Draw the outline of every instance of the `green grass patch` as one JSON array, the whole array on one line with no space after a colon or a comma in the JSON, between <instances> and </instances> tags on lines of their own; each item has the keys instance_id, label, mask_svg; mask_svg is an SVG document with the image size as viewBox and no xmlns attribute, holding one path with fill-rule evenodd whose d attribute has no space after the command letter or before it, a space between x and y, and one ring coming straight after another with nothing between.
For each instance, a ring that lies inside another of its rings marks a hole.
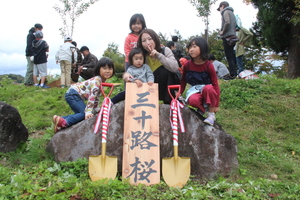
<instances>
[{"instance_id":1,"label":"green grass patch","mask_svg":"<svg viewBox=\"0 0 300 200\"><path fill-rule=\"evenodd\" d=\"M237 140L239 169L227 178L221 177L211 180L198 180L192 177L182 189L170 188L162 180L160 184L147 187L143 185L133 186L124 181L118 176L116 180L91 182L89 178L88 171L88 160L80 159L74 162L55 163L52 157L44 150L53 135L51 120L54 114L65 115L73 113L64 99L65 89L58 88L44 89L13 84L11 80L4 78L0 83L0 100L17 108L22 118L23 122L30 132L30 136L27 142L20 144L16 151L7 153L0 153L0 200L13 199L84 199L88 200L97 199L242 199L299 199L300 193L299 179L300 175L300 103L300 79L291 80L285 79L278 79L273 76L263 76L256 80L234 80L221 83L221 105L220 110L217 114L217 121L225 131L234 136ZM123 81L114 77L110 82L118 82L123 84L116 87L112 95L113 96L124 89Z\"/></svg>"}]
</instances>

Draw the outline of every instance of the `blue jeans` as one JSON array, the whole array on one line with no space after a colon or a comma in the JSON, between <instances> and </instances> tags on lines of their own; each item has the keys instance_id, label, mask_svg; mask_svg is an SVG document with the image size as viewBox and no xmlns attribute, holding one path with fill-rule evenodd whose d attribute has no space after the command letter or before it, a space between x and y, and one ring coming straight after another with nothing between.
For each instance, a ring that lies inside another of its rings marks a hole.
<instances>
[{"instance_id":1,"label":"blue jeans","mask_svg":"<svg viewBox=\"0 0 300 200\"><path fill-rule=\"evenodd\" d=\"M236 57L236 61L238 69L238 74L243 71L244 71L243 64L244 66L243 61L243 55Z\"/></svg>"},{"instance_id":2,"label":"blue jeans","mask_svg":"<svg viewBox=\"0 0 300 200\"><path fill-rule=\"evenodd\" d=\"M72 89L69 89L65 95L66 102L68 103L70 107L74 112L75 113L67 116L63 116L63 117L66 121L69 127L85 119L85 110L86 106L84 102L76 90Z\"/></svg>"}]
</instances>

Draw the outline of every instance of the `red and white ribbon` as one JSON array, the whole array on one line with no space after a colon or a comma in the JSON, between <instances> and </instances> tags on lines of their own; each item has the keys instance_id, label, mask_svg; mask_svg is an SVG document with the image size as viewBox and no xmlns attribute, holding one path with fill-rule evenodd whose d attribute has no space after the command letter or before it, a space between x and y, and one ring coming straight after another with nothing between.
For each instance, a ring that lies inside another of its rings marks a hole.
<instances>
[{"instance_id":1,"label":"red and white ribbon","mask_svg":"<svg viewBox=\"0 0 300 200\"><path fill-rule=\"evenodd\" d=\"M180 110L180 108L183 108L183 104L178 101L177 99L173 99L171 102L170 107L170 121L172 126L173 140L173 144L174 146L178 146L178 120L179 122L181 132L185 132L185 129L183 121Z\"/></svg>"},{"instance_id":2,"label":"red and white ribbon","mask_svg":"<svg viewBox=\"0 0 300 200\"><path fill-rule=\"evenodd\" d=\"M96 134L99 132L101 120L102 122L102 131L101 129L102 135L102 143L106 143L108 130L109 120L109 116L112 103L110 99L111 98L105 97L102 103L102 105L99 113L95 124L94 127L94 133Z\"/></svg>"}]
</instances>

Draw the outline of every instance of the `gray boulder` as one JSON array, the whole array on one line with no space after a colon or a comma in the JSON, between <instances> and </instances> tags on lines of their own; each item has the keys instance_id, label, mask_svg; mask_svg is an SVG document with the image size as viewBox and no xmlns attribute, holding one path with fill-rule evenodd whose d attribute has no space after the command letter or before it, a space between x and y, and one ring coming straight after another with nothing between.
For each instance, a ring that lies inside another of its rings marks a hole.
<instances>
[{"instance_id":1,"label":"gray boulder","mask_svg":"<svg viewBox=\"0 0 300 200\"><path fill-rule=\"evenodd\" d=\"M228 134L217 124L213 126L207 125L203 122L204 118L196 112L185 106L182 110L182 115L186 129L186 133L179 132L179 157L189 157L191 161L191 174L201 178L212 178L218 175L228 175L238 166L236 141L234 137ZM94 134L93 129L96 118L94 117L83 121L69 128L62 130L55 134L46 147L47 151L53 155L56 162L67 161L74 161L80 158L87 158L91 155L101 155L101 134ZM106 156L118 156L118 171L122 170L123 131L124 121L124 101L113 106L111 110L110 121L107 143L107 149ZM172 132L169 119L170 105L160 104L160 154L161 158L173 157L173 151Z\"/></svg>"},{"instance_id":2,"label":"gray boulder","mask_svg":"<svg viewBox=\"0 0 300 200\"><path fill-rule=\"evenodd\" d=\"M20 115L17 109L5 103L0 101L0 152L4 152L4 153L16 150L17 147L20 142L24 142L27 141L28 135L28 131L27 129L22 122L21 116Z\"/></svg>"}]
</instances>

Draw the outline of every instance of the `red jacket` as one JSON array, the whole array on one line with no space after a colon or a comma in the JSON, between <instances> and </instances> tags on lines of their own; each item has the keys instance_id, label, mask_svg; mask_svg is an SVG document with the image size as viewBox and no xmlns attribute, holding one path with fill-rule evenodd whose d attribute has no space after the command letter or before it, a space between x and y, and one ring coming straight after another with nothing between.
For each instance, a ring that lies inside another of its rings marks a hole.
<instances>
[{"instance_id":1,"label":"red jacket","mask_svg":"<svg viewBox=\"0 0 300 200\"><path fill-rule=\"evenodd\" d=\"M125 58L125 62L129 62L128 57L129 54L132 48L135 48L137 45L138 38L139 36L132 33L128 34L128 35L125 40L124 47Z\"/></svg>"}]
</instances>

